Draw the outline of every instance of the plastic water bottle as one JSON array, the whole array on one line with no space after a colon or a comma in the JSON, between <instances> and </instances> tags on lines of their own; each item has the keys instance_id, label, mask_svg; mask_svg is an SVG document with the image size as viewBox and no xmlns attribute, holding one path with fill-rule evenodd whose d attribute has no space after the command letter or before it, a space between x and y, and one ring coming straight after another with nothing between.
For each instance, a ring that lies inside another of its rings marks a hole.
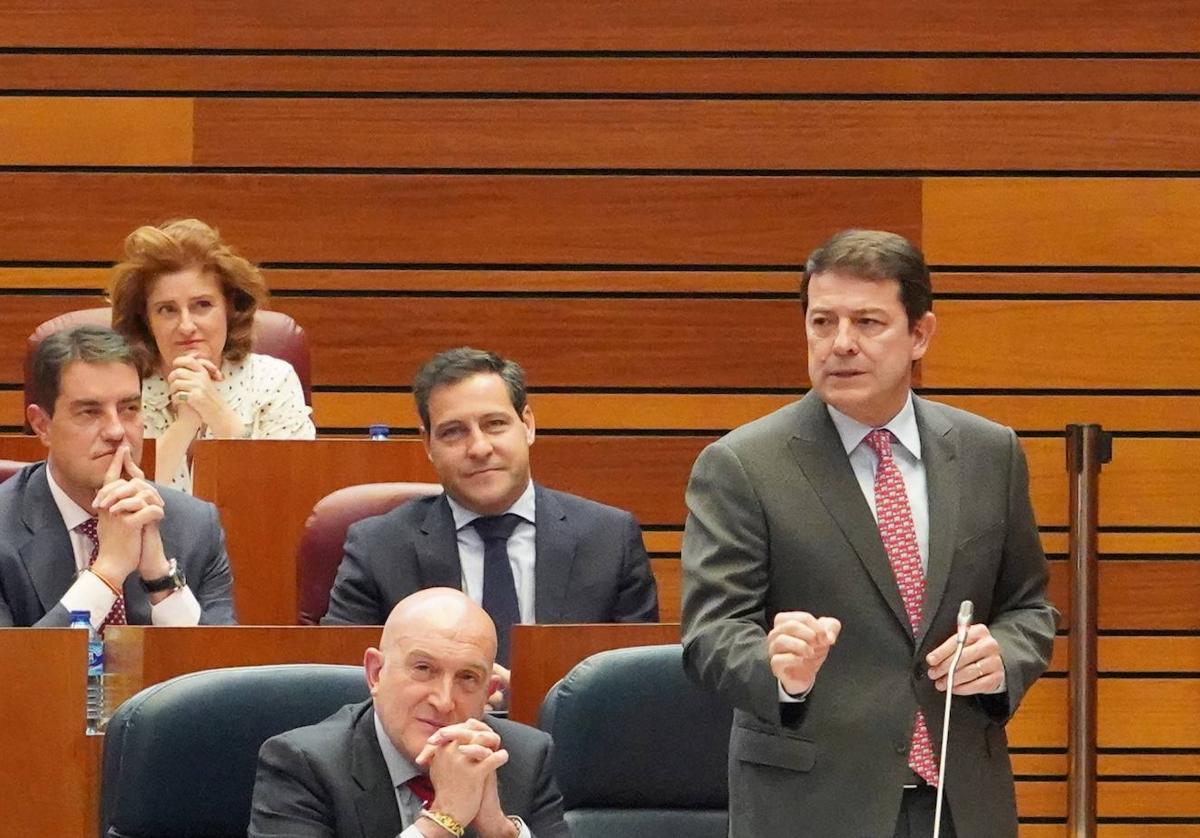
<instances>
[{"instance_id":1,"label":"plastic water bottle","mask_svg":"<svg viewBox=\"0 0 1200 838\"><path fill-rule=\"evenodd\" d=\"M70 611L70 627L88 630L87 688L86 701L86 734L95 735L100 733L103 724L104 694L103 676L104 672L104 650L102 638L92 625L89 611Z\"/></svg>"},{"instance_id":2,"label":"plastic water bottle","mask_svg":"<svg viewBox=\"0 0 1200 838\"><path fill-rule=\"evenodd\" d=\"M368 430L370 440L375 441L385 441L389 440L390 428L387 424L371 424Z\"/></svg>"}]
</instances>

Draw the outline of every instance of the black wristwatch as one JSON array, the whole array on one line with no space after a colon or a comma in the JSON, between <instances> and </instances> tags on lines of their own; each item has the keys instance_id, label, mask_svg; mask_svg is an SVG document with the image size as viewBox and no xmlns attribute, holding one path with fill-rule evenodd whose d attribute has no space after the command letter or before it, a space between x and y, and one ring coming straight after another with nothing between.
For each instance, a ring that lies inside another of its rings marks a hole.
<instances>
[{"instance_id":1,"label":"black wristwatch","mask_svg":"<svg viewBox=\"0 0 1200 838\"><path fill-rule=\"evenodd\" d=\"M153 593L178 590L186 586L186 579L176 560L172 557L168 562L168 572L166 576L153 580L140 579L141 585L146 592Z\"/></svg>"}]
</instances>

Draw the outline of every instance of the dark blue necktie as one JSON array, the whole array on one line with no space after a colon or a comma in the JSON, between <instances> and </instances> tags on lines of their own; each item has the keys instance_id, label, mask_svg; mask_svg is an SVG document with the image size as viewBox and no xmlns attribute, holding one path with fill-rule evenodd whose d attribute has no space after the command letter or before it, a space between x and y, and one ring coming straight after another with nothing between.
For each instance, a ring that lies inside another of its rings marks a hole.
<instances>
[{"instance_id":1,"label":"dark blue necktie","mask_svg":"<svg viewBox=\"0 0 1200 838\"><path fill-rule=\"evenodd\" d=\"M520 610L507 548L508 540L517 526L523 519L515 514L508 514L476 518L471 524L484 542L484 563L482 605L495 624L498 643L496 661L505 667L509 666L511 626L520 622Z\"/></svg>"}]
</instances>

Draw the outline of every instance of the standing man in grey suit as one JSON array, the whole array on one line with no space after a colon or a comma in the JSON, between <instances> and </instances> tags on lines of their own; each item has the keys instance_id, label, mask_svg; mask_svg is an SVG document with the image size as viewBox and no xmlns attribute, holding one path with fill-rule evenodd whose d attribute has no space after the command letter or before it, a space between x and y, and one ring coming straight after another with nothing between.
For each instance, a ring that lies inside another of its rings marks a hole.
<instances>
[{"instance_id":1,"label":"standing man in grey suit","mask_svg":"<svg viewBox=\"0 0 1200 838\"><path fill-rule=\"evenodd\" d=\"M480 350L461 348L439 353L418 371L413 387L425 447L445 489L444 495L410 501L388 513L356 523L349 530L343 556L323 624L380 624L396 602L418 589L438 586L460 588L493 617L499 638L498 663L508 665L510 628L513 623L654 622L658 616L656 587L637 522L630 513L538 485L531 480L529 450L535 439L534 413L527 403L524 373L517 363Z\"/></svg>"},{"instance_id":2,"label":"standing man in grey suit","mask_svg":"<svg viewBox=\"0 0 1200 838\"><path fill-rule=\"evenodd\" d=\"M944 693L960 603L972 599L975 615L956 676L942 836L1010 838L1018 833L1014 789L1004 726L1049 661L1057 614L1046 599L1047 567L1030 504L1026 461L1013 431L973 415L916 397L911 391L912 365L926 353L935 329L929 273L921 253L899 235L868 231L838 233L808 259L801 286L812 390L801 400L733 431L701 452L690 479L684 544L683 616L685 664L695 679L722 694L735 708L729 763L731 838L783 835L846 838L931 835Z\"/></svg>"},{"instance_id":3,"label":"standing man in grey suit","mask_svg":"<svg viewBox=\"0 0 1200 838\"><path fill-rule=\"evenodd\" d=\"M120 335L106 328L87 326L53 334L40 344L31 362L33 402L27 410L30 424L49 450L48 460L27 467L0 485L0 626L67 626L71 610L87 610L96 629L113 624L195 625L233 623L232 578L215 506L147 481L138 466L142 447L141 389L133 351Z\"/></svg>"},{"instance_id":4,"label":"standing man in grey suit","mask_svg":"<svg viewBox=\"0 0 1200 838\"><path fill-rule=\"evenodd\" d=\"M434 838L466 834L479 838L567 838L569 833L563 819L562 798L553 779L550 736L525 725L484 716L497 638L488 614L458 590L439 588L420 591L399 603L388 617L379 646L365 651L364 667L371 700L344 708L319 724L284 733L265 742L260 751L248 833L251 838L359 838L363 836Z\"/></svg>"}]
</instances>

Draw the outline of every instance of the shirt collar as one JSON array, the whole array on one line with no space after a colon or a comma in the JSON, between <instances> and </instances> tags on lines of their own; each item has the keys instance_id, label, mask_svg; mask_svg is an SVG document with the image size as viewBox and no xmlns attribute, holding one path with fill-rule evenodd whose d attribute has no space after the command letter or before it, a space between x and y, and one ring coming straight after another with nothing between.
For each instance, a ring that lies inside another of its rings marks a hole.
<instances>
[{"instance_id":1,"label":"shirt collar","mask_svg":"<svg viewBox=\"0 0 1200 838\"><path fill-rule=\"evenodd\" d=\"M531 524L536 524L535 513L535 492L533 483L531 479L522 494L505 512L515 514ZM457 502L447 493L446 498L450 506L454 519L456 531L461 530L471 524L476 518L483 517L478 513L468 509Z\"/></svg>"},{"instance_id":2,"label":"shirt collar","mask_svg":"<svg viewBox=\"0 0 1200 838\"><path fill-rule=\"evenodd\" d=\"M921 446L918 426L916 420L912 394L910 393L901 409L893 418L880 427L889 430L906 450L917 460L921 460ZM856 420L827 404L827 409L847 454L857 448L874 428Z\"/></svg>"},{"instance_id":3,"label":"shirt collar","mask_svg":"<svg viewBox=\"0 0 1200 838\"><path fill-rule=\"evenodd\" d=\"M372 710L374 728L381 751L394 788L405 785L408 781L422 773L412 761L399 751L386 732L377 712Z\"/></svg>"},{"instance_id":4,"label":"shirt collar","mask_svg":"<svg viewBox=\"0 0 1200 838\"><path fill-rule=\"evenodd\" d=\"M46 470L46 475L50 491L59 511L67 530L72 531L82 523L90 519L94 516L71 499L67 494L55 481L49 461L47 461Z\"/></svg>"}]
</instances>

